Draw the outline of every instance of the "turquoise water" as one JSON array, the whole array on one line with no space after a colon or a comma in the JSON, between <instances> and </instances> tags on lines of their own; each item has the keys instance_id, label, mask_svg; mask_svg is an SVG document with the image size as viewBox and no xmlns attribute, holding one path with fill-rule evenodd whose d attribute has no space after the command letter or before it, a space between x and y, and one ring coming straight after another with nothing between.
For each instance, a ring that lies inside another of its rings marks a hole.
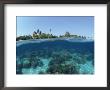
<instances>
[{"instance_id":1,"label":"turquoise water","mask_svg":"<svg viewBox=\"0 0 110 90\"><path fill-rule=\"evenodd\" d=\"M94 41L81 42L79 41L75 42L77 41L59 40L50 40L46 41L43 41L38 43L37 41L34 43L30 43L22 44L16 47L16 74L94 74ZM24 40L23 42L25 42Z\"/></svg>"}]
</instances>

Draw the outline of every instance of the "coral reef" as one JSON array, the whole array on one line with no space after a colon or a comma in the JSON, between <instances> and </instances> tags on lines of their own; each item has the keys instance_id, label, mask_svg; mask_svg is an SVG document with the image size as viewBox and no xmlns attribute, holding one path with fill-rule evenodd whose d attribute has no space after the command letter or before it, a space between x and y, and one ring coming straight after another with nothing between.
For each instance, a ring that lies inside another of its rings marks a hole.
<instances>
[{"instance_id":1,"label":"coral reef","mask_svg":"<svg viewBox=\"0 0 110 90\"><path fill-rule=\"evenodd\" d=\"M55 66L55 63L52 67L52 64L47 71L49 74L78 74L78 70L76 65L70 64L56 64Z\"/></svg>"},{"instance_id":2,"label":"coral reef","mask_svg":"<svg viewBox=\"0 0 110 90\"><path fill-rule=\"evenodd\" d=\"M49 64L49 69L46 71L50 74L66 74L64 73L69 74L77 74L78 73L78 69L75 67L79 67L75 64L69 63L68 65L67 60L69 62L70 61L72 57L70 53L66 51L61 51L59 52L54 52L52 55L52 59Z\"/></svg>"},{"instance_id":3,"label":"coral reef","mask_svg":"<svg viewBox=\"0 0 110 90\"><path fill-rule=\"evenodd\" d=\"M93 51L94 46L93 42L91 43L79 43L69 42L61 40L62 41L55 40L57 41L51 41L33 44L26 45L26 47L21 45L18 49L17 47L17 52L16 69L16 74L24 74L28 73L35 74L93 74L94 72L94 49Z\"/></svg>"},{"instance_id":4,"label":"coral reef","mask_svg":"<svg viewBox=\"0 0 110 90\"><path fill-rule=\"evenodd\" d=\"M22 74L22 69L24 68L28 69L26 68L34 68L34 69L38 67L42 67L43 66L43 62L40 60L41 59L37 57L35 52L33 52L30 56L29 58L19 58L19 61L18 59L16 63L18 64L16 64L17 72L15 73L20 74Z\"/></svg>"}]
</instances>

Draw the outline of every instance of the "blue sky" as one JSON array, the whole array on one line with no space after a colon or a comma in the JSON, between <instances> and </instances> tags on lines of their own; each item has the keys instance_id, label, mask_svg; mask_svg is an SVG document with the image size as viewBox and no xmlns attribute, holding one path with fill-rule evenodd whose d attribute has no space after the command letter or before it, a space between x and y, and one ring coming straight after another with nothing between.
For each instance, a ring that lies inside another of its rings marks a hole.
<instances>
[{"instance_id":1,"label":"blue sky","mask_svg":"<svg viewBox=\"0 0 110 90\"><path fill-rule=\"evenodd\" d=\"M75 34L89 37L93 37L94 31L94 17L92 16L17 16L16 19L17 19L16 24L17 22L17 36L24 35L32 35L33 31L37 31L37 29L38 29L45 33L49 33L50 28L52 31L50 32L54 35L61 35L66 33L64 32L68 32L67 31L71 33L71 34Z\"/></svg>"}]
</instances>

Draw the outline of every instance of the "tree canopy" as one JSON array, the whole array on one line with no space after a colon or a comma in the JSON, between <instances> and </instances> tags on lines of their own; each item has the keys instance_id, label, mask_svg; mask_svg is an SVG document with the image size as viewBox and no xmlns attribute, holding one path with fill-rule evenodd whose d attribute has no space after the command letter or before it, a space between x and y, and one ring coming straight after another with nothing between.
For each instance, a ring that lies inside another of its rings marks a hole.
<instances>
[{"instance_id":1,"label":"tree canopy","mask_svg":"<svg viewBox=\"0 0 110 90\"><path fill-rule=\"evenodd\" d=\"M37 31L33 31L32 35L27 35L16 37L16 41L22 40L35 39L40 39L53 38L65 38L63 37L68 38L68 37L77 38L86 39L86 37L84 36L74 35L67 31L67 33L66 31L64 35L57 36L52 34L51 32L52 30L50 28L49 33L43 33L41 30L37 29Z\"/></svg>"}]
</instances>

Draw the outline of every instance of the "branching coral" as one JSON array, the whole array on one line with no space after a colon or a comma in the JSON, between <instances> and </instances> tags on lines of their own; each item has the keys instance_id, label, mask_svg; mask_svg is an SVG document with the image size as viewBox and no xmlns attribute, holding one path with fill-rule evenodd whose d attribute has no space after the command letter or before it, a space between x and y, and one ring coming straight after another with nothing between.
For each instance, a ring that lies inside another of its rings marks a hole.
<instances>
[{"instance_id":1,"label":"branching coral","mask_svg":"<svg viewBox=\"0 0 110 90\"><path fill-rule=\"evenodd\" d=\"M76 65L70 64L65 64L67 63L63 64L62 64L50 66L50 67L47 72L51 74L78 74L78 69Z\"/></svg>"},{"instance_id":2,"label":"branching coral","mask_svg":"<svg viewBox=\"0 0 110 90\"><path fill-rule=\"evenodd\" d=\"M69 62L72 57L70 53L66 51L62 51L60 52L54 52L52 55L52 59L49 64L49 69L46 71L51 74L52 73L53 74L57 74L55 73L60 74L67 74L78 73L76 66L71 63L72 64L68 64L66 63L68 60Z\"/></svg>"}]
</instances>

